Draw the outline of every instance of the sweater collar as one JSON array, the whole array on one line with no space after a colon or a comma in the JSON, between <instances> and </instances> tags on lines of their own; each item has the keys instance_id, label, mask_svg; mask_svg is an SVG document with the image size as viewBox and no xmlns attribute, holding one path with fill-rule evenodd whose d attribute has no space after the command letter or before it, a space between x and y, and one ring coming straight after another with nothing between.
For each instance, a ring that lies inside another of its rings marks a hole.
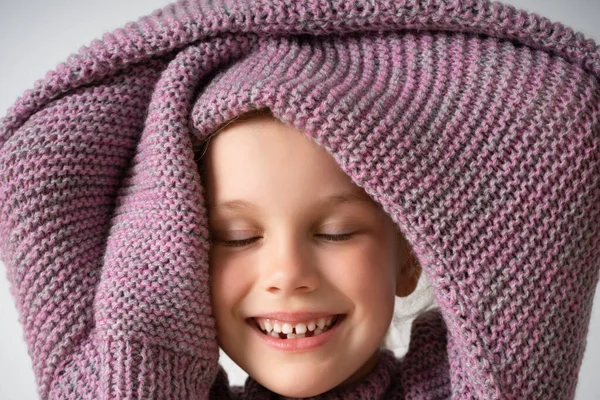
<instances>
[{"instance_id":1,"label":"sweater collar","mask_svg":"<svg viewBox=\"0 0 600 400\"><path fill-rule=\"evenodd\" d=\"M396 394L399 394L401 383L398 379L392 379L400 376L399 371L400 360L396 358L393 352L387 349L382 349L377 363L374 369L362 380L346 385L336 387L326 392L311 398L322 400L343 400L384 399L387 392L392 391ZM249 376L246 381L244 393L247 398L266 400L291 400L295 398L280 396L270 391Z\"/></svg>"}]
</instances>

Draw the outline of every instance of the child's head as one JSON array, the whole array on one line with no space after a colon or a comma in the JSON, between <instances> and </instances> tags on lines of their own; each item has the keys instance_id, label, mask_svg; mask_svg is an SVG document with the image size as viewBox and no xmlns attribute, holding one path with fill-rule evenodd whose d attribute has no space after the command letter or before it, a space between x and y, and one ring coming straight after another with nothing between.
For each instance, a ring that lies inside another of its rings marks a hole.
<instances>
[{"instance_id":1,"label":"child's head","mask_svg":"<svg viewBox=\"0 0 600 400\"><path fill-rule=\"evenodd\" d=\"M263 386L282 395L297 397L317 395L338 385L356 381L370 372L376 363L380 346L392 319L395 295L406 296L415 289L421 269L412 256L408 244L390 217L340 169L330 154L301 132L263 113L246 116L226 126L211 138L201 163L208 205L212 246L210 258L212 307L216 319L219 344L232 360ZM272 331L270 337L259 329L287 330L283 323L296 327L308 337L284 339ZM320 330L318 326L321 315L333 326Z\"/></svg>"}]
</instances>

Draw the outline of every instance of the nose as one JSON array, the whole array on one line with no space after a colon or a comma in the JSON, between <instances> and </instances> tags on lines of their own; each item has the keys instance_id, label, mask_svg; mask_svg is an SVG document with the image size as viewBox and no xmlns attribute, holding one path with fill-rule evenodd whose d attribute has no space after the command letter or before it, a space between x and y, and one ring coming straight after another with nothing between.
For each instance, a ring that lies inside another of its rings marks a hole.
<instances>
[{"instance_id":1,"label":"nose","mask_svg":"<svg viewBox=\"0 0 600 400\"><path fill-rule=\"evenodd\" d=\"M263 270L262 277L264 289L272 294L284 295L306 293L310 293L318 288L320 280L318 269L315 263L315 258L310 249L310 244L294 238L287 238L289 239L273 241L266 254L267 258L263 264Z\"/></svg>"}]
</instances>

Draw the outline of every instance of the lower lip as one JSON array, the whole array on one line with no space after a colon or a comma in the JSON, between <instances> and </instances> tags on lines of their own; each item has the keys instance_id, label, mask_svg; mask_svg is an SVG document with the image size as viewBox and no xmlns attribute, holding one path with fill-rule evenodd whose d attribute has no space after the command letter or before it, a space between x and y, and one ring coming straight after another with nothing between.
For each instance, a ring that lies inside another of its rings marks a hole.
<instances>
[{"instance_id":1,"label":"lower lip","mask_svg":"<svg viewBox=\"0 0 600 400\"><path fill-rule=\"evenodd\" d=\"M278 350L288 352L300 352L314 349L324 345L336 334L340 326L345 321L345 316L340 316L334 326L330 329L316 336L301 338L283 339L265 334L256 326L256 322L252 319L249 323L257 335L268 345Z\"/></svg>"}]
</instances>

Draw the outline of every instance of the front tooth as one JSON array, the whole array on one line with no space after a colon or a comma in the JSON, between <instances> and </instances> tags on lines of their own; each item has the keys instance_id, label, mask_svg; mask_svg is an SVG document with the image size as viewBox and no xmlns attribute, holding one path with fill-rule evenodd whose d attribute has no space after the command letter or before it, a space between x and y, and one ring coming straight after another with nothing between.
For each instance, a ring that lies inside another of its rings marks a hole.
<instances>
[{"instance_id":1,"label":"front tooth","mask_svg":"<svg viewBox=\"0 0 600 400\"><path fill-rule=\"evenodd\" d=\"M293 328L291 324L287 323L285 323L282 325L281 332L285 334L290 334L293 332Z\"/></svg>"},{"instance_id":2,"label":"front tooth","mask_svg":"<svg viewBox=\"0 0 600 400\"><path fill-rule=\"evenodd\" d=\"M296 338L297 335L292 333L288 333L290 334L287 334L287 339L291 339Z\"/></svg>"},{"instance_id":3,"label":"front tooth","mask_svg":"<svg viewBox=\"0 0 600 400\"><path fill-rule=\"evenodd\" d=\"M296 334L305 334L307 330L307 326L303 323L299 323L295 326L295 330Z\"/></svg>"},{"instance_id":4,"label":"front tooth","mask_svg":"<svg viewBox=\"0 0 600 400\"><path fill-rule=\"evenodd\" d=\"M316 324L314 321L310 321L307 326L308 330L310 331L314 331L317 325Z\"/></svg>"},{"instance_id":5,"label":"front tooth","mask_svg":"<svg viewBox=\"0 0 600 400\"><path fill-rule=\"evenodd\" d=\"M306 335L304 334L298 334L297 333L296 338L300 339L301 338L305 338Z\"/></svg>"},{"instance_id":6,"label":"front tooth","mask_svg":"<svg viewBox=\"0 0 600 400\"><path fill-rule=\"evenodd\" d=\"M281 333L282 332L282 328L280 324L278 322L274 322L276 323L273 323L273 331L277 333Z\"/></svg>"},{"instance_id":7,"label":"front tooth","mask_svg":"<svg viewBox=\"0 0 600 400\"><path fill-rule=\"evenodd\" d=\"M325 318L319 318L317 322L317 326L321 329L323 329L325 326Z\"/></svg>"},{"instance_id":8,"label":"front tooth","mask_svg":"<svg viewBox=\"0 0 600 400\"><path fill-rule=\"evenodd\" d=\"M267 332L271 332L273 329L273 327L270 321L268 320L267 319L264 323L264 328Z\"/></svg>"}]
</instances>

